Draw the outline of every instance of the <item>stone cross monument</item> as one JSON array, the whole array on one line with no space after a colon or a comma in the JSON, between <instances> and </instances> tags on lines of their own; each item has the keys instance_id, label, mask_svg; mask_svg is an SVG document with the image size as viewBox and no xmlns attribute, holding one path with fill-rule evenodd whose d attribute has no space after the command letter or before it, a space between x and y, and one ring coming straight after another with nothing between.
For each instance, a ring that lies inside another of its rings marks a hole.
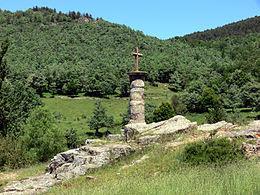
<instances>
[{"instance_id":1,"label":"stone cross monument","mask_svg":"<svg viewBox=\"0 0 260 195\"><path fill-rule=\"evenodd\" d=\"M135 63L131 72L129 72L130 86L130 104L129 102L130 119L129 124L137 123L141 123L144 124L145 122L145 115L144 88L144 81L146 73L147 72L139 71L139 61L142 56L142 55L137 47L133 55L135 58Z\"/></svg>"}]
</instances>

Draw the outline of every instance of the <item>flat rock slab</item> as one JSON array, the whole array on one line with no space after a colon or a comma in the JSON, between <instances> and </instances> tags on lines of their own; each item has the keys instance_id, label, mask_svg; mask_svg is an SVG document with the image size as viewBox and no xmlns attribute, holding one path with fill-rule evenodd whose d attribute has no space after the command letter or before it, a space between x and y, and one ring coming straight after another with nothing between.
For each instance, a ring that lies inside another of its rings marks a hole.
<instances>
[{"instance_id":1,"label":"flat rock slab","mask_svg":"<svg viewBox=\"0 0 260 195\"><path fill-rule=\"evenodd\" d=\"M260 131L260 120L256 120L251 122L250 122L248 126L248 129L251 130Z\"/></svg>"},{"instance_id":2,"label":"flat rock slab","mask_svg":"<svg viewBox=\"0 0 260 195\"><path fill-rule=\"evenodd\" d=\"M236 126L231 123L229 123L225 121L221 121L213 124L205 124L198 126L198 130L206 132L213 131L225 130L223 131L234 129Z\"/></svg>"},{"instance_id":3,"label":"flat rock slab","mask_svg":"<svg viewBox=\"0 0 260 195\"><path fill-rule=\"evenodd\" d=\"M51 161L48 167L48 173L35 177L33 177L19 181L12 182L5 187L0 195L19 194L35 194L44 192L48 191L49 188L62 181L70 179L77 176L84 175L90 170L96 169L108 164L115 160L128 155L134 151L132 147L126 144L105 144L107 145L95 146L88 145L75 149L69 150L65 152L57 154Z\"/></svg>"},{"instance_id":4,"label":"flat rock slab","mask_svg":"<svg viewBox=\"0 0 260 195\"><path fill-rule=\"evenodd\" d=\"M146 124L145 123L129 124L124 127L124 130L127 140L131 139L135 139L135 136L159 135L159 136L166 135L174 134L178 132L187 132L191 130L197 129L197 124L196 122L192 122L185 118L185 117L179 115L167 120L156 123Z\"/></svg>"}]
</instances>

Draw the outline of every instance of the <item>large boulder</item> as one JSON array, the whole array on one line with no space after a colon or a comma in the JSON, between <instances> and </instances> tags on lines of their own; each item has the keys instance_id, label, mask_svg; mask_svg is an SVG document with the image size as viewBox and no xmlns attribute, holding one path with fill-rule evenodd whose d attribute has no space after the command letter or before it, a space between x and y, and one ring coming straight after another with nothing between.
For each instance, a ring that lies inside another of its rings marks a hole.
<instances>
[{"instance_id":1,"label":"large boulder","mask_svg":"<svg viewBox=\"0 0 260 195\"><path fill-rule=\"evenodd\" d=\"M185 118L185 117L179 115L170 119L156 123L147 124L143 123L137 123L129 124L124 127L124 131L126 138L126 140L133 139L135 139L138 135L138 137L150 135L160 135L158 136L169 135L174 134L178 132L186 132L192 130L197 129L197 124L196 122L192 122Z\"/></svg>"},{"instance_id":2,"label":"large boulder","mask_svg":"<svg viewBox=\"0 0 260 195\"><path fill-rule=\"evenodd\" d=\"M121 144L108 144L101 146L85 146L58 154L52 159L48 167L48 171L52 174L54 174L56 178L61 180L68 179L72 178L72 177L80 175L84 175L87 171L91 169L95 169L107 164L116 159L120 158L120 157L129 155L133 150L129 145Z\"/></svg>"}]
</instances>

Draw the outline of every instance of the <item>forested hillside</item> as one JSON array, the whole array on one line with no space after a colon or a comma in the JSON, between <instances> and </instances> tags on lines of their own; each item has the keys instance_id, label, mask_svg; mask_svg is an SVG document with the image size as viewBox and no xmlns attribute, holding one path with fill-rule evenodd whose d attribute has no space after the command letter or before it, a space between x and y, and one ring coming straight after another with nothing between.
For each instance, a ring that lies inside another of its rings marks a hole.
<instances>
[{"instance_id":1,"label":"forested hillside","mask_svg":"<svg viewBox=\"0 0 260 195\"><path fill-rule=\"evenodd\" d=\"M230 36L241 36L246 35L252 33L260 33L260 16L254 16L256 17L246 19L241 21L236 22L226 25L225 26L216 28L217 29L206 30L202 32L197 32L184 36L186 39L191 40L189 39L208 40L213 40L223 38Z\"/></svg>"},{"instance_id":2,"label":"forested hillside","mask_svg":"<svg viewBox=\"0 0 260 195\"><path fill-rule=\"evenodd\" d=\"M55 94L76 95L80 93L93 96L104 96L118 93L123 95L128 84L127 73L131 68L133 61L131 53L135 47L139 46L144 56L141 63L141 69L149 73L147 80L152 83L156 82L169 83L170 89L181 94L189 111L203 112L207 110L201 98L203 92L221 96L226 108L235 106L242 107L255 107L259 99L259 66L260 60L259 49L260 34L249 35L242 37L229 37L222 40L208 42L198 41L190 42L182 39L160 40L154 37L146 36L141 32L133 30L125 26L110 23L101 19L95 19L89 14L83 14L72 12L66 14L58 13L54 10L46 8L35 8L22 12L0 11L0 42L8 38L11 45L6 55L6 60L10 68L8 79L13 80L24 80L35 89L40 96L43 92L49 92ZM243 28L247 29L247 27L242 24ZM257 22L258 18L252 19ZM254 31L260 26L258 24Z\"/></svg>"}]
</instances>

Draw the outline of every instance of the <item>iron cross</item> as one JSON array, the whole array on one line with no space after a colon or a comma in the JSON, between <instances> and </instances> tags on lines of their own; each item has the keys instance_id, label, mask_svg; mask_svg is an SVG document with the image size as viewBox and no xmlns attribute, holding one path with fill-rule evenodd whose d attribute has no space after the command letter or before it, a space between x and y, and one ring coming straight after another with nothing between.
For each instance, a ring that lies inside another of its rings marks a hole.
<instances>
[{"instance_id":1,"label":"iron cross","mask_svg":"<svg viewBox=\"0 0 260 195\"><path fill-rule=\"evenodd\" d=\"M133 52L133 56L135 57L135 61L134 70L132 71L139 71L139 60L141 59L138 59L144 55L138 52L140 52L138 47L137 46L135 52Z\"/></svg>"}]
</instances>

